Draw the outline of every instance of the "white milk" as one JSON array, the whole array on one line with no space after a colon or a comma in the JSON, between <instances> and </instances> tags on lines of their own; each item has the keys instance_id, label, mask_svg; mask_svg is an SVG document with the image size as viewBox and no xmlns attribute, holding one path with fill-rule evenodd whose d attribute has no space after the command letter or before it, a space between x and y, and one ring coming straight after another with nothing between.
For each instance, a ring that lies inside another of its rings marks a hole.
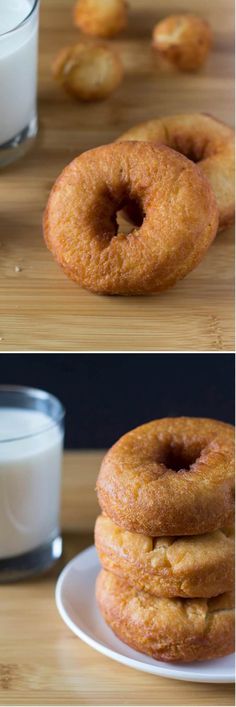
<instances>
[{"instance_id":1,"label":"white milk","mask_svg":"<svg viewBox=\"0 0 236 707\"><path fill-rule=\"evenodd\" d=\"M0 408L0 558L7 558L24 553L38 547L51 538L55 537L57 532L60 496L60 484L61 458L63 435L58 425L54 423L50 417L38 411L13 408ZM9 440L24 435L34 435L13 441Z\"/></svg>"},{"instance_id":2,"label":"white milk","mask_svg":"<svg viewBox=\"0 0 236 707\"><path fill-rule=\"evenodd\" d=\"M33 6L33 0L0 0L0 146L13 138L25 128L27 127L36 114L37 59L38 9L22 26L15 29L25 18L30 12ZM8 35L3 33L11 31Z\"/></svg>"}]
</instances>

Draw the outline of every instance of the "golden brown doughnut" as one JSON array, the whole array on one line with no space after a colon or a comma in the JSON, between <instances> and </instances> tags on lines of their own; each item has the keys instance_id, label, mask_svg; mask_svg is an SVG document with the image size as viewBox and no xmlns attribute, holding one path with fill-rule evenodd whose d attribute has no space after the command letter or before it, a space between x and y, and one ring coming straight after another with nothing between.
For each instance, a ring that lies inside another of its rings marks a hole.
<instances>
[{"instance_id":1,"label":"golden brown doughnut","mask_svg":"<svg viewBox=\"0 0 236 707\"><path fill-rule=\"evenodd\" d=\"M140 426L121 437L107 453L102 463L97 482L98 499L102 511L122 528L151 536L197 535L233 525L234 521L234 429L231 425L215 420L196 418L181 417L159 419Z\"/></svg>"},{"instance_id":2,"label":"golden brown doughnut","mask_svg":"<svg viewBox=\"0 0 236 707\"><path fill-rule=\"evenodd\" d=\"M44 234L47 245L68 276L89 290L102 294L138 295L161 291L171 286L181 279L199 263L215 236L218 224L218 211L210 184L194 164L185 157L165 146L158 147L149 143L133 142L122 142L99 147L82 154L66 167L52 188L44 218ZM128 235L117 233L116 212L123 208L129 199L138 199L145 215L141 227L132 229Z\"/></svg>"},{"instance_id":3,"label":"golden brown doughnut","mask_svg":"<svg viewBox=\"0 0 236 707\"><path fill-rule=\"evenodd\" d=\"M195 113L169 116L158 119L151 120L131 128L122 135L118 140L135 140L148 141L160 144L164 144L178 151L194 161L201 169L210 182L216 198L219 209L219 228L221 229L228 226L234 222L235 202L234 173L234 130L222 122L208 115ZM129 215L135 222L135 212Z\"/></svg>"},{"instance_id":4,"label":"golden brown doughnut","mask_svg":"<svg viewBox=\"0 0 236 707\"><path fill-rule=\"evenodd\" d=\"M202 66L206 59L212 44L212 32L208 22L199 17L189 14L179 14L167 17L156 24L153 30L152 45L161 55L180 70L187 71L193 71Z\"/></svg>"},{"instance_id":5,"label":"golden brown doughnut","mask_svg":"<svg viewBox=\"0 0 236 707\"><path fill-rule=\"evenodd\" d=\"M158 598L130 587L125 581L109 572L102 570L98 576L96 586L96 597L99 608L106 622L120 639L136 650L151 656L156 660L189 662L216 658L224 656L234 651L234 597L230 593L226 593L212 599L180 599Z\"/></svg>"},{"instance_id":6,"label":"golden brown doughnut","mask_svg":"<svg viewBox=\"0 0 236 707\"><path fill-rule=\"evenodd\" d=\"M123 76L123 67L119 56L116 52L106 45L101 43L92 44L81 41L75 45L66 47L61 50L54 61L52 69L54 76L68 93L81 100L85 101L102 100L106 98L117 88L121 81Z\"/></svg>"},{"instance_id":7,"label":"golden brown doughnut","mask_svg":"<svg viewBox=\"0 0 236 707\"><path fill-rule=\"evenodd\" d=\"M233 591L234 585L234 530L228 531L217 530L211 533L201 535L184 537L159 537L155 538L123 530L116 525L107 517L101 515L96 519L95 530L95 544L101 564L107 570L119 576L135 588L160 597L209 597L216 596L226 591Z\"/></svg>"},{"instance_id":8,"label":"golden brown doughnut","mask_svg":"<svg viewBox=\"0 0 236 707\"><path fill-rule=\"evenodd\" d=\"M125 0L79 0L75 3L74 10L74 24L84 32L90 35L97 35L103 37L111 37L117 34L125 28L127 24L127 11L128 7Z\"/></svg>"}]
</instances>

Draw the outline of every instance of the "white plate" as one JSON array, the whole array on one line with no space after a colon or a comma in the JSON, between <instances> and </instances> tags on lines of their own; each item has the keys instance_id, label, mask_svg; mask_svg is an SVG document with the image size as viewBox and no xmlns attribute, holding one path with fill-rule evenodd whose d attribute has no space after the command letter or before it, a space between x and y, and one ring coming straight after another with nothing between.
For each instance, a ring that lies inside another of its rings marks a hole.
<instances>
[{"instance_id":1,"label":"white plate","mask_svg":"<svg viewBox=\"0 0 236 707\"><path fill-rule=\"evenodd\" d=\"M91 546L73 559L63 570L56 585L56 602L60 615L71 630L82 640L99 652L121 663L144 672L179 680L216 683L230 683L234 681L234 653L227 657L209 661L184 664L159 662L130 648L116 637L106 624L99 612L95 599L95 581L100 567L95 547Z\"/></svg>"}]
</instances>

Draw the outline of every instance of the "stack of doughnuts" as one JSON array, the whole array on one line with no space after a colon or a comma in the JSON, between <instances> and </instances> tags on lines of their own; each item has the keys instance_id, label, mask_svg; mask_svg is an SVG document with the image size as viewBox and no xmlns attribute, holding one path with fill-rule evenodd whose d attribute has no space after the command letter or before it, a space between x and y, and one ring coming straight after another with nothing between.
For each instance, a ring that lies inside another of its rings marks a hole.
<instances>
[{"instance_id":1,"label":"stack of doughnuts","mask_svg":"<svg viewBox=\"0 0 236 707\"><path fill-rule=\"evenodd\" d=\"M234 499L234 431L231 425L215 420L179 417L156 420L135 429L121 437L105 456L98 476L97 487L98 498L102 513L97 519L95 529L95 544L103 568L97 578L96 593L98 605L105 620L119 638L133 648L158 660L190 662L224 656L234 651Z\"/></svg>"}]
</instances>

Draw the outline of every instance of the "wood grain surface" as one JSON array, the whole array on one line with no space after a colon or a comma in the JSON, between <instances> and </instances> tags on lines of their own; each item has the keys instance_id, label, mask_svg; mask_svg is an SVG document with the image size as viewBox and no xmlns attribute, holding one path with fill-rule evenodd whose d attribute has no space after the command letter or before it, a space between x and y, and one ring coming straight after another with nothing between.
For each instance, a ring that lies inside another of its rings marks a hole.
<instances>
[{"instance_id":1,"label":"wood grain surface","mask_svg":"<svg viewBox=\"0 0 236 707\"><path fill-rule=\"evenodd\" d=\"M107 659L76 638L63 623L57 612L54 599L55 581L62 567L78 552L93 542L92 530L97 511L94 486L103 452L76 452L65 454L62 499L62 524L64 533L64 555L58 566L43 577L11 585L0 585L0 705L191 705L234 705L233 686L180 682L141 673Z\"/></svg>"},{"instance_id":2,"label":"wood grain surface","mask_svg":"<svg viewBox=\"0 0 236 707\"><path fill-rule=\"evenodd\" d=\"M218 236L201 265L173 289L157 296L146 298L99 297L82 290L64 276L45 247L42 237L42 214L50 188L62 168L79 153L97 145L110 142L131 125L152 117L183 112L206 111L231 124L233 119L233 0L190 0L158 0L129 0L130 16L128 29L112 43L120 52L125 69L125 78L120 88L105 102L83 105L68 97L51 77L50 66L55 53L64 45L77 41L79 34L72 24L72 0L42 0L40 34L39 79L39 107L40 129L35 146L24 158L1 171L0 206L0 351L31 350L80 350L158 350L233 350L233 231L228 230ZM210 20L214 33L214 48L205 67L197 74L181 74L155 58L150 46L151 31L154 23L168 13L184 9L201 14Z\"/></svg>"}]
</instances>

